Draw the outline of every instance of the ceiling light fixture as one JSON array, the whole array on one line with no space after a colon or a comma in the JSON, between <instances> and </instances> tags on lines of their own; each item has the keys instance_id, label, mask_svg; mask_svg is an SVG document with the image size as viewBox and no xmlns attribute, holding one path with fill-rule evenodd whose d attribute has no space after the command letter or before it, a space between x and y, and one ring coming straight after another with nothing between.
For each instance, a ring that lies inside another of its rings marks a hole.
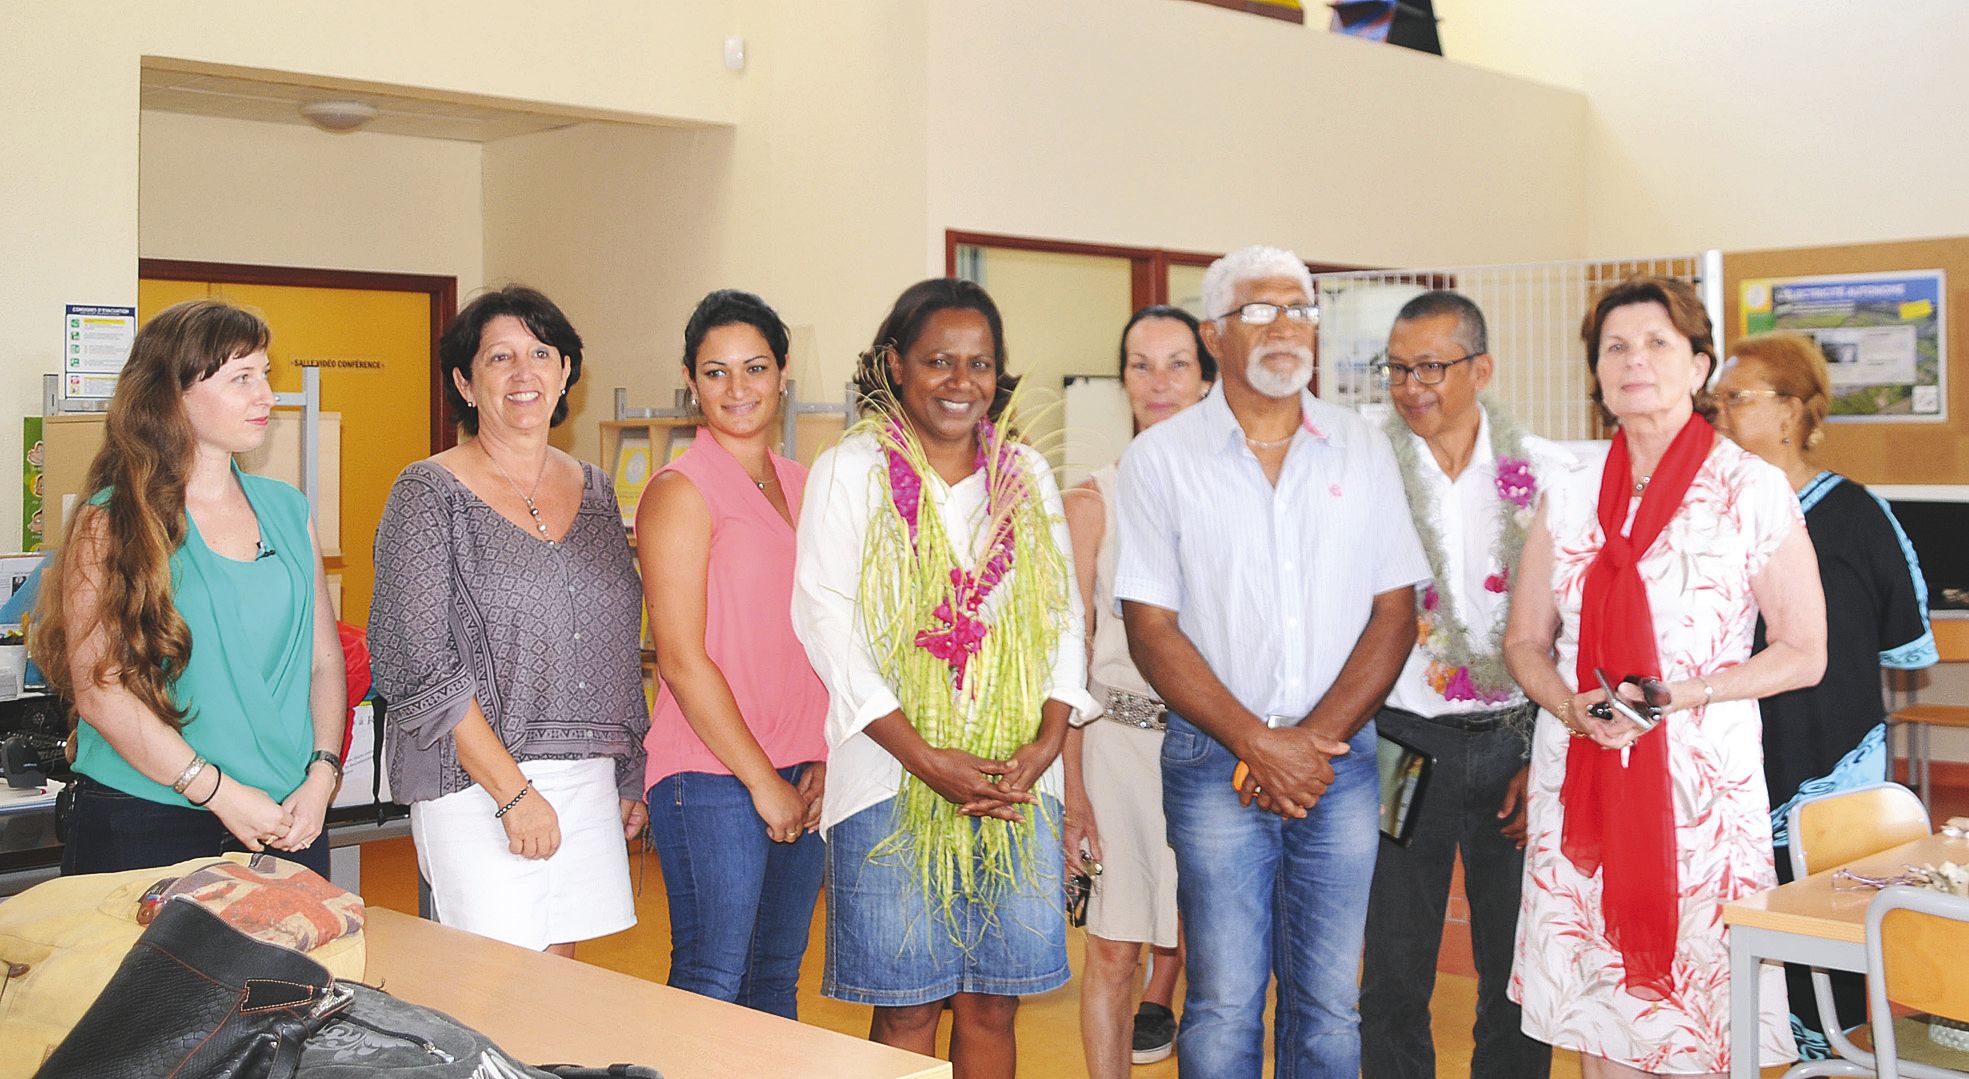
<instances>
[{"instance_id":1,"label":"ceiling light fixture","mask_svg":"<svg viewBox=\"0 0 1969 1079\"><path fill-rule=\"evenodd\" d=\"M300 114L320 130L336 133L346 133L358 130L376 118L378 111L372 106L353 100L326 100L305 103L300 106Z\"/></svg>"}]
</instances>

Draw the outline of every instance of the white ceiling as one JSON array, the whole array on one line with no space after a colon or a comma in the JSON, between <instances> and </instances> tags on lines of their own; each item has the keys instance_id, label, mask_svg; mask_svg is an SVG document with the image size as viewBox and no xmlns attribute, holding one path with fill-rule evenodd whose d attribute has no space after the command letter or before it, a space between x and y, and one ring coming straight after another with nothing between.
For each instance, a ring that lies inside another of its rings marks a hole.
<instances>
[{"instance_id":1,"label":"white ceiling","mask_svg":"<svg viewBox=\"0 0 1969 1079\"><path fill-rule=\"evenodd\" d=\"M146 66L141 73L141 105L143 109L247 120L312 126L298 111L303 103L325 100L355 100L376 108L379 115L362 131L476 142L487 141L569 126L582 121L572 117L473 103L434 100L393 93L341 89L230 76L176 71Z\"/></svg>"}]
</instances>

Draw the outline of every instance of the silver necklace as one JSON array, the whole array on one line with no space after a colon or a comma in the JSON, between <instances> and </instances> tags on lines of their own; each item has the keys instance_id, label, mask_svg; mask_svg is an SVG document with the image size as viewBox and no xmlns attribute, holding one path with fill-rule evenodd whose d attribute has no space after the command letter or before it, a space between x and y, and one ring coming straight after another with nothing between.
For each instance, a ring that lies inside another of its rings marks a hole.
<instances>
[{"instance_id":1,"label":"silver necklace","mask_svg":"<svg viewBox=\"0 0 1969 1079\"><path fill-rule=\"evenodd\" d=\"M539 534L544 538L549 538L549 531L532 495L537 493L544 474L547 462L544 460L534 482L532 494L522 491L509 475L484 446L480 444L481 451L502 478L523 500Z\"/></svg>"},{"instance_id":2,"label":"silver necklace","mask_svg":"<svg viewBox=\"0 0 1969 1079\"><path fill-rule=\"evenodd\" d=\"M1247 435L1243 437L1247 445L1255 449L1266 450L1275 449L1287 445L1292 441L1293 435L1289 434L1281 439L1270 441L1257 440Z\"/></svg>"}]
</instances>

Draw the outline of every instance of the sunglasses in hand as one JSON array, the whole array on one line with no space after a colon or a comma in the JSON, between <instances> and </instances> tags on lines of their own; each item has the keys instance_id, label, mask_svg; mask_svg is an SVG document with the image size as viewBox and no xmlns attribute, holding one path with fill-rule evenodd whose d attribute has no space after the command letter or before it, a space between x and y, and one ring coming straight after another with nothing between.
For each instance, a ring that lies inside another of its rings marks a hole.
<instances>
[{"instance_id":1,"label":"sunglasses in hand","mask_svg":"<svg viewBox=\"0 0 1969 1079\"><path fill-rule=\"evenodd\" d=\"M1608 700L1588 706L1588 714L1603 721L1610 721L1616 714L1645 732L1651 730L1664 716L1671 701L1671 694L1666 684L1653 676L1631 675L1621 679L1619 685L1635 685L1643 696L1639 706L1620 695L1603 670L1596 668L1594 673L1601 687L1608 695Z\"/></svg>"}]
</instances>

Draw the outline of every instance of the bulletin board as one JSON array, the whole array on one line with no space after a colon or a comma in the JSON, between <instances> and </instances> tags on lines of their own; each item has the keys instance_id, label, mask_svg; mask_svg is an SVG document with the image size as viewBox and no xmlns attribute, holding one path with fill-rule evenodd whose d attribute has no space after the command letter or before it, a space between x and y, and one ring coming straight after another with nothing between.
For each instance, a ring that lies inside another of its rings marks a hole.
<instances>
[{"instance_id":1,"label":"bulletin board","mask_svg":"<svg viewBox=\"0 0 1969 1079\"><path fill-rule=\"evenodd\" d=\"M1964 365L1969 357L1969 329L1963 322L1969 311L1969 236L1943 239L1727 253L1724 257L1724 338L1731 345L1742 335L1741 286L1746 281L1808 277L1840 277L1940 270L1945 281L1945 422L1827 424L1825 441L1811 453L1814 463L1868 484L1969 484L1969 382Z\"/></svg>"}]
</instances>

